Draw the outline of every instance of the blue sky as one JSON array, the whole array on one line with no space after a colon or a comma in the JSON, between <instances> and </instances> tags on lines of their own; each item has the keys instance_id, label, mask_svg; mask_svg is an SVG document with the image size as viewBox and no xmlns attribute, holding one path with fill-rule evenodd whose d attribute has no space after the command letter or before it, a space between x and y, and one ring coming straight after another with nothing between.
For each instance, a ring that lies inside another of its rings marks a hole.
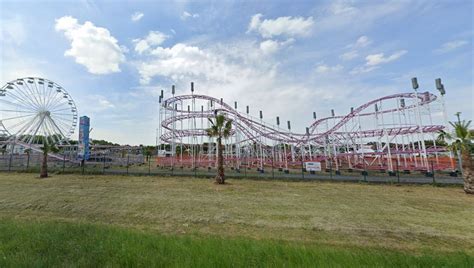
<instances>
[{"instance_id":1,"label":"blue sky","mask_svg":"<svg viewBox=\"0 0 474 268\"><path fill-rule=\"evenodd\" d=\"M277 114L283 121L291 120L295 130L302 132L311 121L313 110L321 116L329 115L331 108L341 114L372 99L394 93L411 91L410 77L417 76L422 91L435 91L434 78L442 77L447 93L448 112L452 121L454 112L460 111L468 119L474 119L473 53L473 2L468 0L438 1L253 1L241 2L219 1L212 2L168 1L0 1L1 83L25 76L40 76L61 84L75 99L80 115L90 115L93 131L90 136L130 144L154 144L157 124L157 100L160 89L168 90L176 83L178 94L189 92L189 82L194 81L197 93L222 97L229 102L238 101L241 108L248 104L255 115L262 109L268 121L273 122Z\"/></svg>"}]
</instances>

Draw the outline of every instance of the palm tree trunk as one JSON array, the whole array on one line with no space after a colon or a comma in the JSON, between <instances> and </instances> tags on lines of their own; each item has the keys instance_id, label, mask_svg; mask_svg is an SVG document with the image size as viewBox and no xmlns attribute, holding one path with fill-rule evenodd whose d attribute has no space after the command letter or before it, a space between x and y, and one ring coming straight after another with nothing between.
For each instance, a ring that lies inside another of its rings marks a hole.
<instances>
[{"instance_id":1,"label":"palm tree trunk","mask_svg":"<svg viewBox=\"0 0 474 268\"><path fill-rule=\"evenodd\" d=\"M474 180L473 161L469 150L464 150L462 154L462 174L464 181L464 191L468 194L474 194Z\"/></svg>"},{"instance_id":2,"label":"palm tree trunk","mask_svg":"<svg viewBox=\"0 0 474 268\"><path fill-rule=\"evenodd\" d=\"M223 155L222 140L220 136L217 140L218 152L218 167L216 179L216 183L220 184L224 184L225 183L225 179L223 163Z\"/></svg>"},{"instance_id":3,"label":"palm tree trunk","mask_svg":"<svg viewBox=\"0 0 474 268\"><path fill-rule=\"evenodd\" d=\"M47 169L48 169L47 163L48 159L48 154L46 151L43 153L42 166L41 164L40 178L44 178L48 177L48 173Z\"/></svg>"}]
</instances>

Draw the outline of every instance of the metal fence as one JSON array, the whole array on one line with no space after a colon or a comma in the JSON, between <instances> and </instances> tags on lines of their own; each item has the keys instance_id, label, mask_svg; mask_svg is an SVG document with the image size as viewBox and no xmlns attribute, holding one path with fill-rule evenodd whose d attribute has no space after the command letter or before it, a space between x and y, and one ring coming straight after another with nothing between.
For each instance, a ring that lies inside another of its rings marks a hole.
<instances>
[{"instance_id":1,"label":"metal fence","mask_svg":"<svg viewBox=\"0 0 474 268\"><path fill-rule=\"evenodd\" d=\"M268 166L263 170L243 165L238 169L231 167L226 167L225 173L227 178L271 179L279 180L332 181L409 184L462 184L464 180L459 176L454 177L452 173L444 171L435 171L431 172L398 170L391 172L383 170L366 170L344 169L335 170L331 168L316 172L309 172L302 168L294 167L286 171L278 167ZM168 166L160 165L153 156L148 160L142 156L128 155L113 158L105 156L98 158L93 162L89 161L84 163L67 161L66 158L61 159L48 158L48 169L49 173L72 174L103 174L126 175L171 176L202 177L213 178L216 173L215 167L203 167L193 168L189 166ZM42 161L42 154L25 155L6 154L0 156L0 171L7 172L39 172Z\"/></svg>"}]
</instances>

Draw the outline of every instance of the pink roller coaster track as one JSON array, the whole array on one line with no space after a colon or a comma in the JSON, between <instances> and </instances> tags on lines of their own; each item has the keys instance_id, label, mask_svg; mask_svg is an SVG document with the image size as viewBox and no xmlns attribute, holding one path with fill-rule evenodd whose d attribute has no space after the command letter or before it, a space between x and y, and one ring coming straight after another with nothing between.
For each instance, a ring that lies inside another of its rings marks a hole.
<instances>
[{"instance_id":1,"label":"pink roller coaster track","mask_svg":"<svg viewBox=\"0 0 474 268\"><path fill-rule=\"evenodd\" d=\"M395 168L429 170L429 161L436 161L434 168L441 169L453 168L452 160L447 161L444 148L437 146L434 137L445 125L432 124L430 105L437 100L436 95L424 91L424 93L403 93L390 95L373 100L353 109L346 115L335 115L315 120L307 129L307 133L298 133L270 124L239 111L220 99L205 95L179 95L163 100L160 105L160 116L159 143L171 145L173 164L187 164L191 161L193 166L205 166L213 165L215 161L215 148L212 152L212 140L207 137L205 123L217 113L223 114L227 117L233 119L232 137L228 141L225 149L226 163L240 169L240 165L256 166L263 170L270 163L286 169L303 161L320 161L332 164L337 168L377 168L391 170ZM202 104L201 110L195 110L196 102ZM180 158L175 154L176 150L181 145ZM432 139L430 146L426 146L424 141ZM207 149L202 143L207 138ZM187 148L188 152L186 156L182 148ZM375 121L376 125L371 126L370 122ZM190 105L185 109L186 103ZM385 123L391 120L391 124Z\"/></svg>"}]
</instances>

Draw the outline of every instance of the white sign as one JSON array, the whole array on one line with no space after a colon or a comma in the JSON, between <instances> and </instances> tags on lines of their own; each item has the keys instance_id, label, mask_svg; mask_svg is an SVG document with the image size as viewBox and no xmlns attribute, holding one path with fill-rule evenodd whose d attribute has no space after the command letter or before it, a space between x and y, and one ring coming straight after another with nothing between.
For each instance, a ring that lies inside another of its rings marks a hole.
<instances>
[{"instance_id":1,"label":"white sign","mask_svg":"<svg viewBox=\"0 0 474 268\"><path fill-rule=\"evenodd\" d=\"M305 165L305 169L308 171L321 171L321 163L319 162L306 162L304 163Z\"/></svg>"}]
</instances>

